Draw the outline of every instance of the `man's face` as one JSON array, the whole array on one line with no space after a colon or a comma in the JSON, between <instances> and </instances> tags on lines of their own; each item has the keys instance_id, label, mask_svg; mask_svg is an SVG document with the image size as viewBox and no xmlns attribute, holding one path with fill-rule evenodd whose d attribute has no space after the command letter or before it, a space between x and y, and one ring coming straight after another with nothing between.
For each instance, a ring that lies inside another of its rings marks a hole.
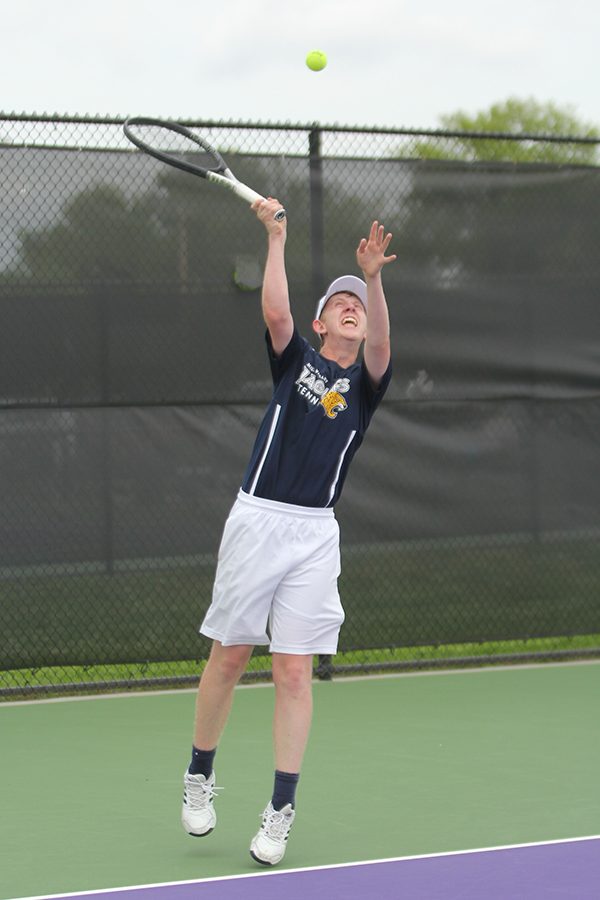
<instances>
[{"instance_id":1,"label":"man's face","mask_svg":"<svg viewBox=\"0 0 600 900\"><path fill-rule=\"evenodd\" d=\"M321 313L320 320L326 327L326 333L331 336L335 335L353 340L363 340L366 334L367 318L365 307L357 296L349 292L339 292L329 298Z\"/></svg>"}]
</instances>

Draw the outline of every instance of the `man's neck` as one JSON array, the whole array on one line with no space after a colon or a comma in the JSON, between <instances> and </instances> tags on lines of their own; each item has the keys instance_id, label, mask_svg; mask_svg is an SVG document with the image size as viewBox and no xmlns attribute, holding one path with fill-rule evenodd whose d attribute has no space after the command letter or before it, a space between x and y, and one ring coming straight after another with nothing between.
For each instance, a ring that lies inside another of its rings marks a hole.
<instances>
[{"instance_id":1,"label":"man's neck","mask_svg":"<svg viewBox=\"0 0 600 900\"><path fill-rule=\"evenodd\" d=\"M356 362L360 350L360 346L353 343L346 343L346 345L334 345L327 342L319 350L320 355L329 360L337 363L342 368L348 368Z\"/></svg>"}]
</instances>

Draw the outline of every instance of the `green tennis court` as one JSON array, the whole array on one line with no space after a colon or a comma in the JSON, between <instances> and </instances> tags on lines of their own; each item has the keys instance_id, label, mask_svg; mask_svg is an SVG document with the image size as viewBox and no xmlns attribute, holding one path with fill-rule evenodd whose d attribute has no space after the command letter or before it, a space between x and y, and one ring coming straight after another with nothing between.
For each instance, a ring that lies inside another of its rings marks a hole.
<instances>
[{"instance_id":1,"label":"green tennis court","mask_svg":"<svg viewBox=\"0 0 600 900\"><path fill-rule=\"evenodd\" d=\"M315 684L315 720L298 795L298 815L283 868L289 869L593 836L600 831L600 783L597 776L600 741L597 699L600 694L600 664L581 663L351 679ZM182 775L190 752L194 692L136 694L0 705L3 787L1 834L0 899L16 898L209 878L257 871L247 849L272 783L271 728L273 688L264 685L240 688L216 761L217 783L225 787L218 801L219 823L214 833L202 842L185 835L179 823Z\"/></svg>"}]
</instances>

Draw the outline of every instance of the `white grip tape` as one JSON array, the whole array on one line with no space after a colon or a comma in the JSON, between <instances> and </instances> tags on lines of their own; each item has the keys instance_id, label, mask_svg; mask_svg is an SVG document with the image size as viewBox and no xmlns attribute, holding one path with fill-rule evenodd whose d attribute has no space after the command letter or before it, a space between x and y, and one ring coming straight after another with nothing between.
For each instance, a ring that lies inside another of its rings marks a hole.
<instances>
[{"instance_id":1,"label":"white grip tape","mask_svg":"<svg viewBox=\"0 0 600 900\"><path fill-rule=\"evenodd\" d=\"M224 187L228 188L246 201L251 204L257 200L264 200L264 197L243 183L239 181L230 173L229 177L218 173L208 172L206 176L208 180L219 184ZM284 209L280 209L275 214L274 218L279 222L287 217Z\"/></svg>"}]
</instances>

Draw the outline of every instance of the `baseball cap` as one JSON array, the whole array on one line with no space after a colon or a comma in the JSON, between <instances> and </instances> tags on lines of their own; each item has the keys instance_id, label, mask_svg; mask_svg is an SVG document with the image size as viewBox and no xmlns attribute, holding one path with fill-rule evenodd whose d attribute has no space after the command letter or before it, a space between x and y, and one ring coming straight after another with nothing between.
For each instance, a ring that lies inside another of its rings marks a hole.
<instances>
[{"instance_id":1,"label":"baseball cap","mask_svg":"<svg viewBox=\"0 0 600 900\"><path fill-rule=\"evenodd\" d=\"M324 294L318 302L315 315L315 319L319 318L323 308L330 297L336 293L345 292L349 292L356 295L367 310L367 287L365 282L356 276L350 275L345 275L335 279L329 286Z\"/></svg>"}]
</instances>

